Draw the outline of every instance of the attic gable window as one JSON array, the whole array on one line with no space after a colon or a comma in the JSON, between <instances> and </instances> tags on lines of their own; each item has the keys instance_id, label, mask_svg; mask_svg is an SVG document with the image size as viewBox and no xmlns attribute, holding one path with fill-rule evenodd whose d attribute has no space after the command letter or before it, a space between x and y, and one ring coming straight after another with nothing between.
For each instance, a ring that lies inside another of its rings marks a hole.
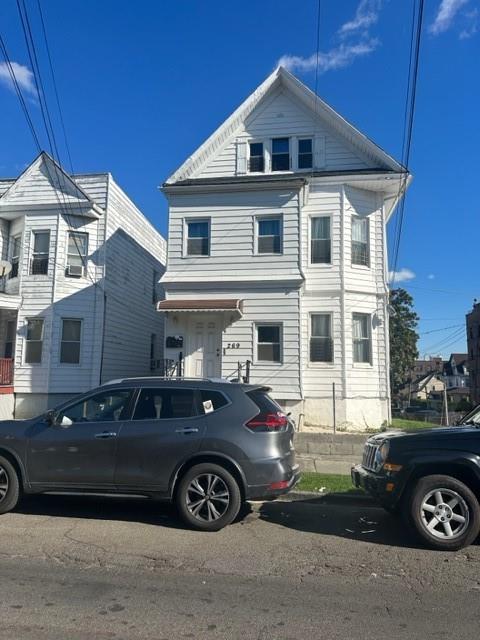
<instances>
[{"instance_id":1,"label":"attic gable window","mask_svg":"<svg viewBox=\"0 0 480 640\"><path fill-rule=\"evenodd\" d=\"M210 224L208 219L204 220L187 220L186 223L187 238L186 245L186 256L210 256Z\"/></svg>"},{"instance_id":2,"label":"attic gable window","mask_svg":"<svg viewBox=\"0 0 480 640\"><path fill-rule=\"evenodd\" d=\"M290 171L290 143L289 138L274 138L272 141L271 168L272 172L277 171Z\"/></svg>"},{"instance_id":3,"label":"attic gable window","mask_svg":"<svg viewBox=\"0 0 480 640\"><path fill-rule=\"evenodd\" d=\"M250 142L249 145L249 165L248 163L249 172L253 173L257 173L264 172L264 150L262 142Z\"/></svg>"},{"instance_id":4,"label":"attic gable window","mask_svg":"<svg viewBox=\"0 0 480 640\"><path fill-rule=\"evenodd\" d=\"M298 139L298 169L311 169L313 166L313 147L312 138L307 138L303 139Z\"/></svg>"}]
</instances>

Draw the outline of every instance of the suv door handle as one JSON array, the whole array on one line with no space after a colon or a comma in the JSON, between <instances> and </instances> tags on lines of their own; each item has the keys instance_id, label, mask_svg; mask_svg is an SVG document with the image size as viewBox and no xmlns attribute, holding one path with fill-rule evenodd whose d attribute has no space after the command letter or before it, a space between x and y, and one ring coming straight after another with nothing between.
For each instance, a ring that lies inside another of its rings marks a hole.
<instances>
[{"instance_id":1,"label":"suv door handle","mask_svg":"<svg viewBox=\"0 0 480 640\"><path fill-rule=\"evenodd\" d=\"M175 433L187 434L194 433L198 433L199 429L195 427L184 427L186 428L182 428L176 429Z\"/></svg>"},{"instance_id":2,"label":"suv door handle","mask_svg":"<svg viewBox=\"0 0 480 640\"><path fill-rule=\"evenodd\" d=\"M106 431L99 433L95 434L95 438L98 439L105 439L112 438L117 436L117 433L115 432L111 432Z\"/></svg>"}]
</instances>

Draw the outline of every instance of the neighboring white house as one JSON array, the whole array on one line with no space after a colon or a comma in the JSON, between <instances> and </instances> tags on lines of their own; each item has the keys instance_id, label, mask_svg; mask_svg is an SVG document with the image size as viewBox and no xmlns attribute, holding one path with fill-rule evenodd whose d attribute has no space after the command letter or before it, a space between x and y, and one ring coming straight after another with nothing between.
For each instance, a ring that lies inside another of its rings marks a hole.
<instances>
[{"instance_id":1,"label":"neighboring white house","mask_svg":"<svg viewBox=\"0 0 480 640\"><path fill-rule=\"evenodd\" d=\"M159 304L159 310L167 316L165 357L174 363L182 359L184 375L235 377L240 362L244 375L250 361L250 382L270 385L278 402L304 424L327 426L333 425L333 382L336 388L336 424L345 428L378 427L390 417L388 338L386 224L410 176L403 167L334 111L284 68L277 68L162 186L169 202L168 266L162 281L167 299Z\"/></svg>"},{"instance_id":2,"label":"neighboring white house","mask_svg":"<svg viewBox=\"0 0 480 640\"><path fill-rule=\"evenodd\" d=\"M130 375L145 375L163 370L163 322L154 308L161 295L161 287L158 283L166 262L166 242L115 182L110 174L67 175L46 153L42 153L17 179L0 180L0 250L2 258L10 263L11 270L1 281L0 308L0 412L2 416L26 417L39 413L46 408L111 378Z\"/></svg>"}]
</instances>

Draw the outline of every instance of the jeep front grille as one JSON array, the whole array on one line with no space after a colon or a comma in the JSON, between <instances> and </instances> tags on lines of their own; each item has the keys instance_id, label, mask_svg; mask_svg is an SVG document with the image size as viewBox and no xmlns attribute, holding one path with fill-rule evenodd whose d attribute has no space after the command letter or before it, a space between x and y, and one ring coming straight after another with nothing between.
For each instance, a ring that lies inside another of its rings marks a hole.
<instances>
[{"instance_id":1,"label":"jeep front grille","mask_svg":"<svg viewBox=\"0 0 480 640\"><path fill-rule=\"evenodd\" d=\"M365 445L364 450L363 456L362 465L366 469L374 471L375 469L375 459L379 446L371 444L367 442Z\"/></svg>"}]
</instances>

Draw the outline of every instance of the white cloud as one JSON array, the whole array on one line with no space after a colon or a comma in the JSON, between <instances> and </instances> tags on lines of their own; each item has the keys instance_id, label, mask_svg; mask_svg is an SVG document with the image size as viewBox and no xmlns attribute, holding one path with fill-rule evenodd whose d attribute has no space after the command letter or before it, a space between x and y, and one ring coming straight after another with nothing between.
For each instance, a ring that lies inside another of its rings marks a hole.
<instances>
[{"instance_id":1,"label":"white cloud","mask_svg":"<svg viewBox=\"0 0 480 640\"><path fill-rule=\"evenodd\" d=\"M398 271L389 271L389 283L397 283L411 280L415 278L416 274L408 268L403 268Z\"/></svg>"},{"instance_id":2,"label":"white cloud","mask_svg":"<svg viewBox=\"0 0 480 640\"><path fill-rule=\"evenodd\" d=\"M381 0L361 0L357 8L355 15L353 19L343 24L338 31L339 35L344 36L349 35L360 30L366 30L378 21L379 13L381 4Z\"/></svg>"},{"instance_id":3,"label":"white cloud","mask_svg":"<svg viewBox=\"0 0 480 640\"><path fill-rule=\"evenodd\" d=\"M479 31L479 18L480 12L476 7L475 9L465 13L465 18L468 25L464 28L463 28L459 35L459 39L469 39Z\"/></svg>"},{"instance_id":4,"label":"white cloud","mask_svg":"<svg viewBox=\"0 0 480 640\"><path fill-rule=\"evenodd\" d=\"M342 44L326 52L319 52L318 59L318 66L320 74L328 71L345 67L353 63L355 59L369 54L375 50L379 45L379 40L374 38L368 41L351 45ZM285 55L280 58L277 64L286 68L292 71L296 70L306 72L316 69L317 59L317 55L313 54L308 57Z\"/></svg>"},{"instance_id":5,"label":"white cloud","mask_svg":"<svg viewBox=\"0 0 480 640\"><path fill-rule=\"evenodd\" d=\"M427 279L432 280L436 279L435 278L435 275L431 273L432 274L428 274L427 277Z\"/></svg>"},{"instance_id":6,"label":"white cloud","mask_svg":"<svg viewBox=\"0 0 480 640\"><path fill-rule=\"evenodd\" d=\"M34 78L33 74L29 68L16 62L11 62L12 69L20 89L33 96L37 95L36 89L34 83ZM0 62L0 82L10 90L15 91L14 85L6 62Z\"/></svg>"},{"instance_id":7,"label":"white cloud","mask_svg":"<svg viewBox=\"0 0 480 640\"><path fill-rule=\"evenodd\" d=\"M452 24L455 17L461 8L469 2L469 0L441 0L440 6L433 22L428 29L434 35L438 35L448 30Z\"/></svg>"}]
</instances>

